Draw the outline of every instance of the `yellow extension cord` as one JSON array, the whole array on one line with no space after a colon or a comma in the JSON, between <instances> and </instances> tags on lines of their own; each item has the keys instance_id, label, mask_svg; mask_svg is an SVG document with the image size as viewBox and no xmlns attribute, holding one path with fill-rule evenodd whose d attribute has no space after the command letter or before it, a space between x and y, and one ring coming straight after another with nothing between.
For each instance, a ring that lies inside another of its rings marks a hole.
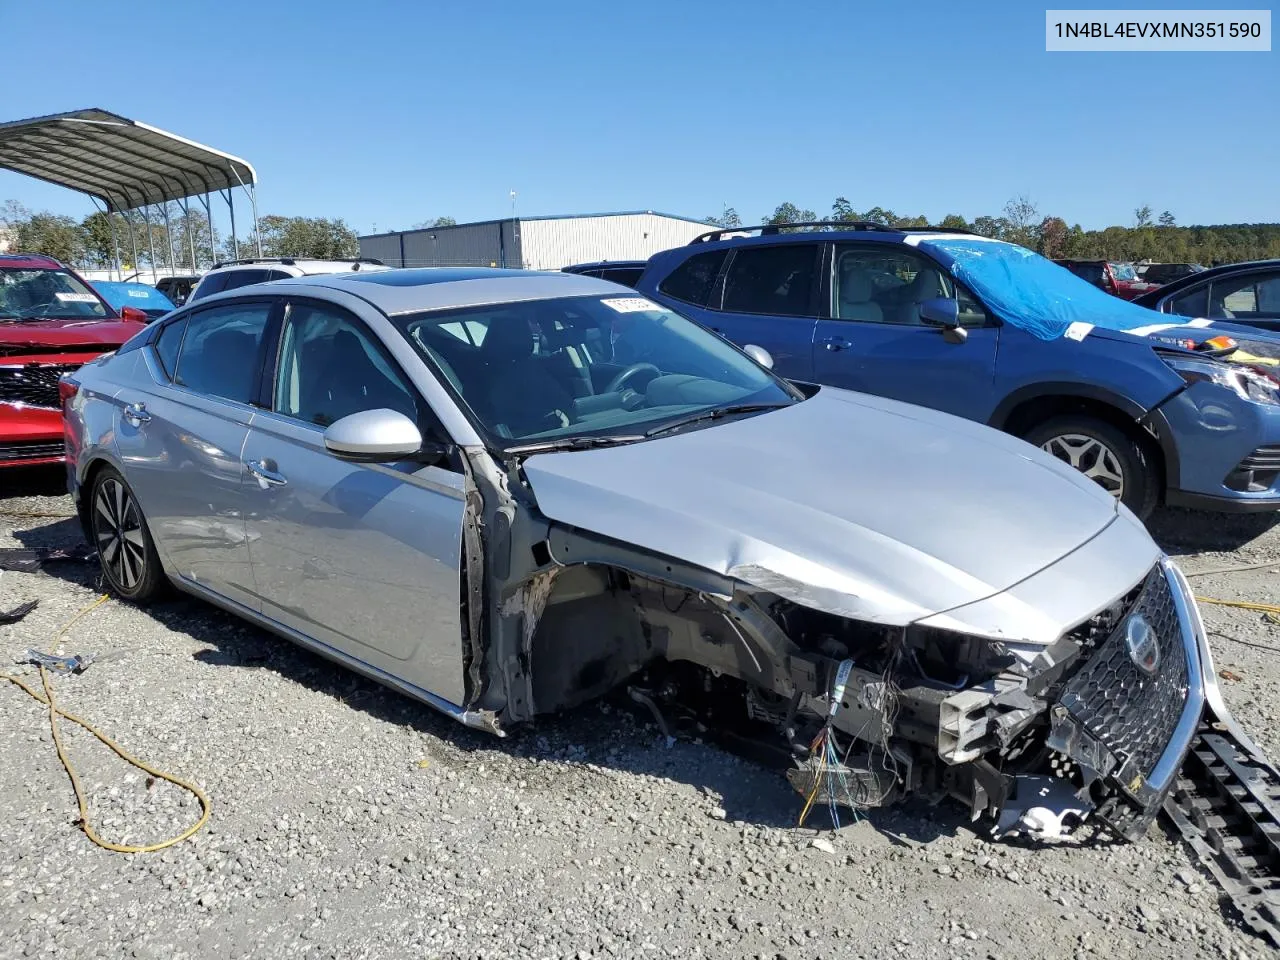
<instances>
[{"instance_id":1,"label":"yellow extension cord","mask_svg":"<svg viewBox=\"0 0 1280 960\"><path fill-rule=\"evenodd\" d=\"M191 837L205 825L210 815L210 802L206 794L196 785L154 768L130 754L89 722L57 706L47 670L42 664L39 669L44 694L20 678L10 674L0 674L0 679L8 680L39 702L48 707L50 727L57 754L71 781L79 809L81 827L88 838L95 844L108 850L124 853L145 853L158 851L177 844ZM109 842L98 836L89 821L87 803L78 777L65 751L60 737L57 720L59 716L77 724L90 733L128 763L152 776L169 782L189 791L198 799L202 809L201 816L195 824L176 836L158 843L146 845L126 845ZM59 632L55 640L59 639L80 619L111 598L105 594L79 612Z\"/></svg>"}]
</instances>

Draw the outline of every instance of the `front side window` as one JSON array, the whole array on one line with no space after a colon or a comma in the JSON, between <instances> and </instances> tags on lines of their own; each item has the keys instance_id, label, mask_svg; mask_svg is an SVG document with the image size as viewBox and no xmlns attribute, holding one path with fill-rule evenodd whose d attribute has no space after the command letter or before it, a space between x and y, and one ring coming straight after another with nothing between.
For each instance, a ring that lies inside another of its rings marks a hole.
<instances>
[{"instance_id":1,"label":"front side window","mask_svg":"<svg viewBox=\"0 0 1280 960\"><path fill-rule=\"evenodd\" d=\"M242 403L252 403L257 372L260 365L260 350L271 307L267 302L220 305L188 316L186 333L183 338L176 365L175 382L195 392Z\"/></svg>"},{"instance_id":2,"label":"front side window","mask_svg":"<svg viewBox=\"0 0 1280 960\"><path fill-rule=\"evenodd\" d=\"M933 299L957 299L961 324L967 326L982 326L989 320L985 308L971 293L930 260L918 254L887 244L868 245L837 245L832 265L832 316L838 319L921 326L920 304Z\"/></svg>"},{"instance_id":3,"label":"front side window","mask_svg":"<svg viewBox=\"0 0 1280 960\"><path fill-rule=\"evenodd\" d=\"M353 413L380 408L396 410L418 423L419 413L415 391L377 341L357 319L336 307L295 303L290 305L282 330L273 405L275 412L323 427Z\"/></svg>"},{"instance_id":4,"label":"front side window","mask_svg":"<svg viewBox=\"0 0 1280 960\"><path fill-rule=\"evenodd\" d=\"M47 269L0 268L0 320L28 320L54 318L95 319L114 317L115 313L108 308L102 298L76 277L65 270Z\"/></svg>"},{"instance_id":5,"label":"front side window","mask_svg":"<svg viewBox=\"0 0 1280 960\"><path fill-rule=\"evenodd\" d=\"M784 405L795 401L796 392L733 347L683 317L639 296L621 294L514 303L403 315L391 318L409 342L435 368L476 422L498 445L595 435L640 434L698 412L740 404Z\"/></svg>"},{"instance_id":6,"label":"front side window","mask_svg":"<svg viewBox=\"0 0 1280 960\"><path fill-rule=\"evenodd\" d=\"M1113 276L1116 280L1127 281L1135 281L1137 277L1134 267L1130 264L1125 264L1111 263L1110 268Z\"/></svg>"},{"instance_id":7,"label":"front side window","mask_svg":"<svg viewBox=\"0 0 1280 960\"><path fill-rule=\"evenodd\" d=\"M813 316L812 296L819 245L795 243L775 246L752 246L738 249L726 275L723 307L724 311L782 316Z\"/></svg>"},{"instance_id":8,"label":"front side window","mask_svg":"<svg viewBox=\"0 0 1280 960\"><path fill-rule=\"evenodd\" d=\"M707 305L717 277L727 254L727 250L718 250L692 256L686 260L658 285L661 292L678 300L699 306Z\"/></svg>"},{"instance_id":9,"label":"front side window","mask_svg":"<svg viewBox=\"0 0 1280 960\"><path fill-rule=\"evenodd\" d=\"M1203 317L1207 316L1208 285L1206 284L1171 299L1164 304L1163 312L1192 317Z\"/></svg>"}]
</instances>

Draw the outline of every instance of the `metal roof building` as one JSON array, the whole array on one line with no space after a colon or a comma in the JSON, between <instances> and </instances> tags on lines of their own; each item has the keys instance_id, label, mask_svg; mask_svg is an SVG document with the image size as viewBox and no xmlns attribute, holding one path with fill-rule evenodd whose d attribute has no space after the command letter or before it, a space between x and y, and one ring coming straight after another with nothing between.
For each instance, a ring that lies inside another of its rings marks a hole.
<instances>
[{"instance_id":1,"label":"metal roof building","mask_svg":"<svg viewBox=\"0 0 1280 960\"><path fill-rule=\"evenodd\" d=\"M438 266L486 266L554 270L576 263L600 261L644 260L656 252L685 244L717 225L648 210L598 214L505 219L360 236L360 256L376 258L389 265L411 267Z\"/></svg>"}]
</instances>

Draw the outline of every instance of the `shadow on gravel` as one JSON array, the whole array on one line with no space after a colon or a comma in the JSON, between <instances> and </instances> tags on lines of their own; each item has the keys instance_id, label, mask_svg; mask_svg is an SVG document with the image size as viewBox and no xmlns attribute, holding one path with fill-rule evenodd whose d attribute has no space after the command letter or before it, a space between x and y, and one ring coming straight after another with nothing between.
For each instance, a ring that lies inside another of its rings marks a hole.
<instances>
[{"instance_id":1,"label":"shadow on gravel","mask_svg":"<svg viewBox=\"0 0 1280 960\"><path fill-rule=\"evenodd\" d=\"M55 497L67 494L67 475L64 467L59 465L5 469L3 489L0 493L0 512L4 509L6 500L18 497Z\"/></svg>"},{"instance_id":2,"label":"shadow on gravel","mask_svg":"<svg viewBox=\"0 0 1280 960\"><path fill-rule=\"evenodd\" d=\"M1153 513L1147 522L1148 529L1153 537L1167 553L1175 556L1200 551L1229 552L1238 549L1263 536L1280 523L1280 513L1230 514L1195 511L1163 506Z\"/></svg>"},{"instance_id":3,"label":"shadow on gravel","mask_svg":"<svg viewBox=\"0 0 1280 960\"><path fill-rule=\"evenodd\" d=\"M381 721L430 735L462 754L496 751L518 758L562 764L563 786L554 768L535 770L528 778L535 790L542 781L554 789L578 789L570 776L577 765L586 764L684 783L718 800L727 821L779 828L795 828L802 801L785 779L780 769L743 758L720 744L682 739L669 747L649 714L618 690L604 699L515 728L502 740L462 726L427 707L204 602L176 593L147 607L147 614L170 630L184 633L205 647L193 656L202 663L223 668L265 669ZM947 803L934 807L917 801L859 815L892 844L910 848L971 829L959 808ZM69 518L13 533L26 548L67 547L83 541L78 521ZM101 588L97 563L55 561L44 564L43 573L83 587ZM832 827L827 809L815 807L807 821L805 831L827 832ZM848 810L840 810L841 823L848 825L854 819Z\"/></svg>"}]
</instances>

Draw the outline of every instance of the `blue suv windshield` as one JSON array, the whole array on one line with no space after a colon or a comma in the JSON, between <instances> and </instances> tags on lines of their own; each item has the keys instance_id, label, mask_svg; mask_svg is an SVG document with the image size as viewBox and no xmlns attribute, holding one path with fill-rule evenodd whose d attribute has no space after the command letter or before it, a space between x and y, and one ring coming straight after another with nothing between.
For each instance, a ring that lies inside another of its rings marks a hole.
<instances>
[{"instance_id":1,"label":"blue suv windshield","mask_svg":"<svg viewBox=\"0 0 1280 960\"><path fill-rule=\"evenodd\" d=\"M1041 339L1052 340L1062 336L1073 323L1083 323L1112 330L1127 331L1168 321L1167 317L1114 296L1083 280L1067 269L1024 247L1000 241L958 237L922 240L917 245L947 261L954 275L973 290L1005 322L1023 329Z\"/></svg>"}]
</instances>

